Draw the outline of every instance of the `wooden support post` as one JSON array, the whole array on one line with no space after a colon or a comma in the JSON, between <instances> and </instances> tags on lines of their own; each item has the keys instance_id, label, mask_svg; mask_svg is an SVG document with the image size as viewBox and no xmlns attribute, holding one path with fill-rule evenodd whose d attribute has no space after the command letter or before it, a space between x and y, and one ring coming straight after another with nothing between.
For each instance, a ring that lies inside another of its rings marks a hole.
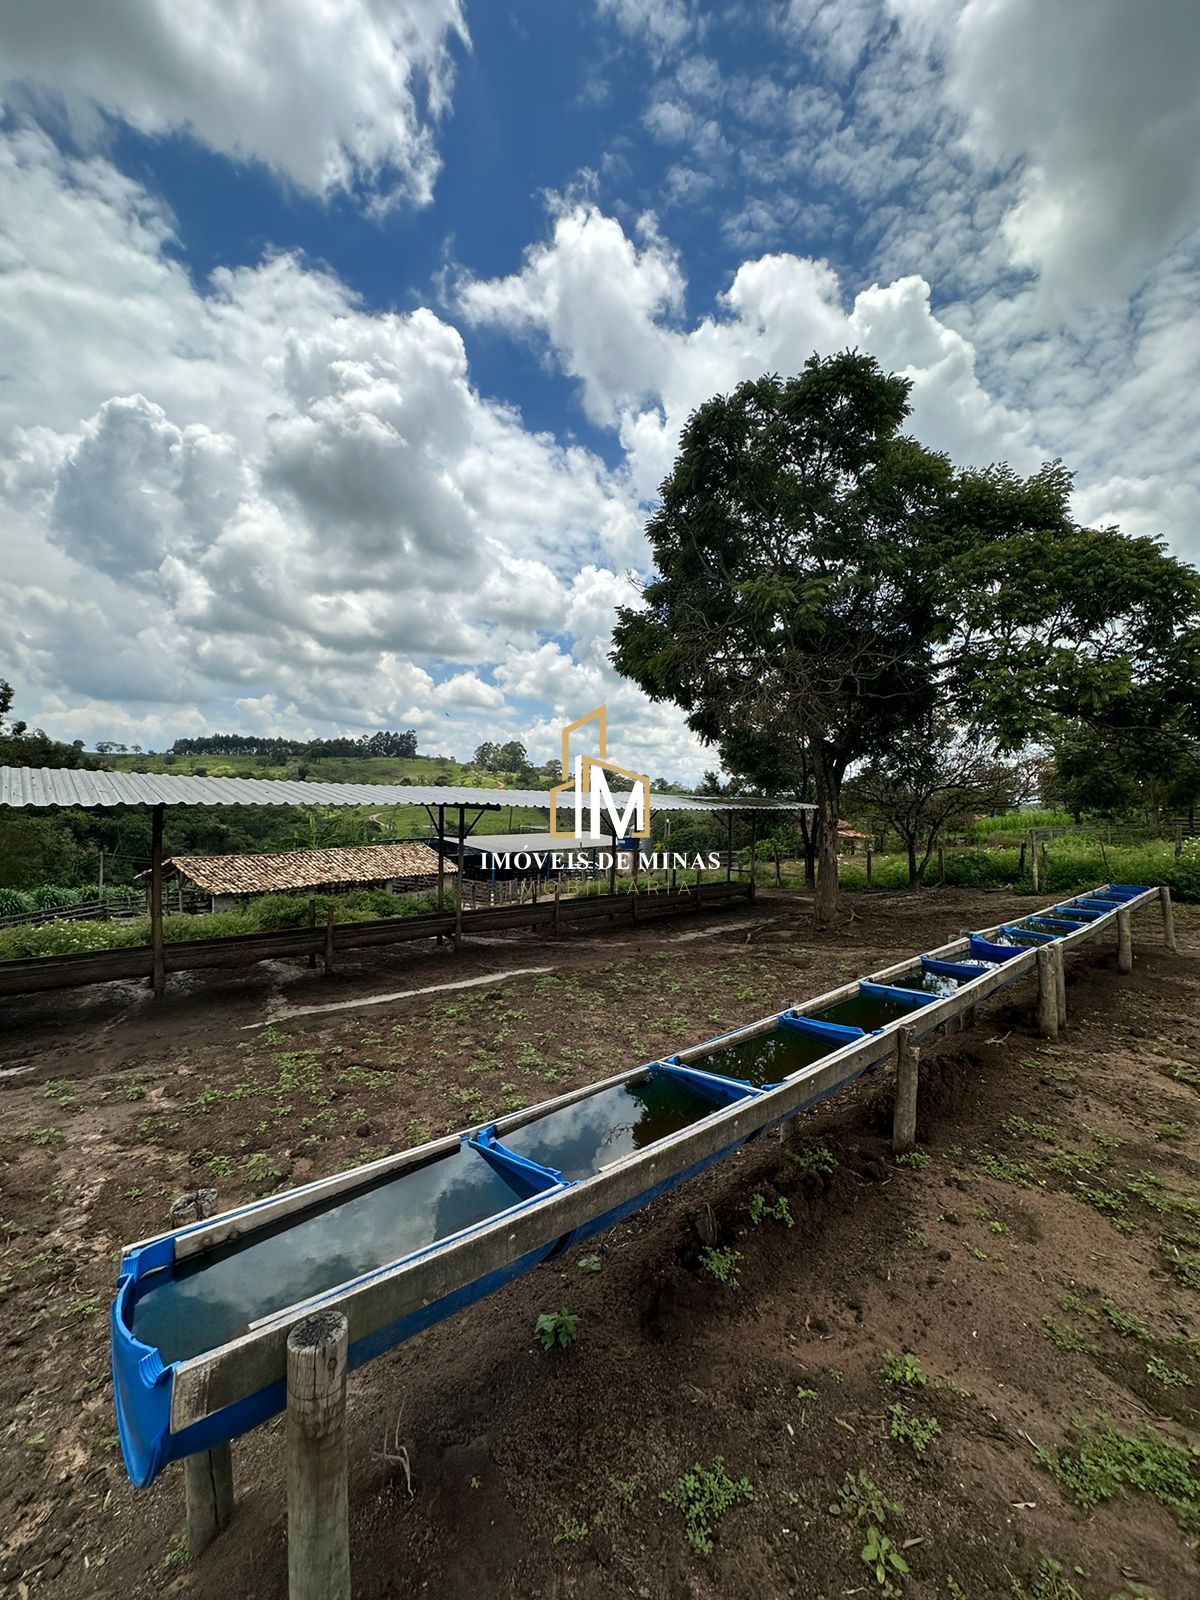
<instances>
[{"instance_id":1,"label":"wooden support post","mask_svg":"<svg viewBox=\"0 0 1200 1600\"><path fill-rule=\"evenodd\" d=\"M866 846L866 884L868 888L872 886L873 874L873 854L871 845L869 842Z\"/></svg>"},{"instance_id":2,"label":"wooden support post","mask_svg":"<svg viewBox=\"0 0 1200 1600\"><path fill-rule=\"evenodd\" d=\"M758 819L756 813L752 818L751 860L750 871L750 898L752 902L756 897L756 862L758 827Z\"/></svg>"},{"instance_id":3,"label":"wooden support post","mask_svg":"<svg viewBox=\"0 0 1200 1600\"><path fill-rule=\"evenodd\" d=\"M1038 1010L1037 1014L1038 1030L1042 1037L1056 1042L1059 1034L1057 989L1057 980L1052 946L1042 945L1037 948L1036 961L1038 980Z\"/></svg>"},{"instance_id":4,"label":"wooden support post","mask_svg":"<svg viewBox=\"0 0 1200 1600\"><path fill-rule=\"evenodd\" d=\"M892 1142L893 1153L902 1154L910 1151L915 1147L918 1089L919 1058L920 1052L906 1027L897 1032L896 1079Z\"/></svg>"},{"instance_id":5,"label":"wooden support post","mask_svg":"<svg viewBox=\"0 0 1200 1600\"><path fill-rule=\"evenodd\" d=\"M316 901L311 897L308 901L307 924L313 935L312 944L308 958L308 965L311 969L316 967Z\"/></svg>"},{"instance_id":6,"label":"wooden support post","mask_svg":"<svg viewBox=\"0 0 1200 1600\"><path fill-rule=\"evenodd\" d=\"M728 884L732 881L733 827L734 816L732 810L728 814L727 833L726 868L726 883Z\"/></svg>"},{"instance_id":7,"label":"wooden support post","mask_svg":"<svg viewBox=\"0 0 1200 1600\"><path fill-rule=\"evenodd\" d=\"M1122 973L1130 973L1133 969L1132 912L1128 906L1122 906L1117 913L1118 957L1118 970Z\"/></svg>"},{"instance_id":8,"label":"wooden support post","mask_svg":"<svg viewBox=\"0 0 1200 1600\"><path fill-rule=\"evenodd\" d=\"M445 860L444 853L445 831L445 805L440 803L438 810L437 910L440 915L444 912L445 885ZM444 943L443 935L439 931L436 942L440 946ZM456 888L461 896L461 884Z\"/></svg>"},{"instance_id":9,"label":"wooden support post","mask_svg":"<svg viewBox=\"0 0 1200 1600\"><path fill-rule=\"evenodd\" d=\"M165 988L165 960L163 944L163 924L162 905L163 883L163 837L165 806L161 803L154 806L152 810L150 917L152 956L152 985L155 996L161 996Z\"/></svg>"},{"instance_id":10,"label":"wooden support post","mask_svg":"<svg viewBox=\"0 0 1200 1600\"><path fill-rule=\"evenodd\" d=\"M231 1445L226 1443L185 1457L184 1462L187 1543L190 1557L195 1562L233 1518L234 1494Z\"/></svg>"},{"instance_id":11,"label":"wooden support post","mask_svg":"<svg viewBox=\"0 0 1200 1600\"><path fill-rule=\"evenodd\" d=\"M937 853L939 880L939 887L944 888L946 883L945 864L945 852L944 847L939 845Z\"/></svg>"},{"instance_id":12,"label":"wooden support post","mask_svg":"<svg viewBox=\"0 0 1200 1600\"><path fill-rule=\"evenodd\" d=\"M1162 885L1158 891L1162 915L1164 944L1167 950L1172 953L1177 953L1178 949L1175 930L1171 892L1168 886Z\"/></svg>"},{"instance_id":13,"label":"wooden support post","mask_svg":"<svg viewBox=\"0 0 1200 1600\"><path fill-rule=\"evenodd\" d=\"M326 909L324 945L324 970L327 975L333 970L334 962L334 907L331 902Z\"/></svg>"},{"instance_id":14,"label":"wooden support post","mask_svg":"<svg viewBox=\"0 0 1200 1600\"><path fill-rule=\"evenodd\" d=\"M697 908L699 908L701 901L701 893L703 878L703 867L697 867L696 872L696 881L694 887L694 897Z\"/></svg>"},{"instance_id":15,"label":"wooden support post","mask_svg":"<svg viewBox=\"0 0 1200 1600\"><path fill-rule=\"evenodd\" d=\"M558 938L560 927L560 904L561 882L557 877L554 886L552 926L553 937Z\"/></svg>"},{"instance_id":16,"label":"wooden support post","mask_svg":"<svg viewBox=\"0 0 1200 1600\"><path fill-rule=\"evenodd\" d=\"M1055 957L1055 988L1058 1026L1060 1030L1066 1025L1067 1019L1066 985L1065 978L1065 954L1061 941L1050 947Z\"/></svg>"},{"instance_id":17,"label":"wooden support post","mask_svg":"<svg viewBox=\"0 0 1200 1600\"><path fill-rule=\"evenodd\" d=\"M616 895L617 860L618 853L617 846L617 835L614 825L611 829L611 858L609 874L609 895Z\"/></svg>"},{"instance_id":18,"label":"wooden support post","mask_svg":"<svg viewBox=\"0 0 1200 1600\"><path fill-rule=\"evenodd\" d=\"M1174 831L1174 859L1177 861L1181 858L1183 837L1183 829L1182 824L1176 824ZM101 858L103 861L103 852Z\"/></svg>"},{"instance_id":19,"label":"wooden support post","mask_svg":"<svg viewBox=\"0 0 1200 1600\"><path fill-rule=\"evenodd\" d=\"M1037 893L1040 889L1036 833L1031 829L1029 837L1030 849L1030 862L1032 878L1032 888Z\"/></svg>"},{"instance_id":20,"label":"wooden support post","mask_svg":"<svg viewBox=\"0 0 1200 1600\"><path fill-rule=\"evenodd\" d=\"M976 1025L976 1006L971 1006L962 1013L962 1026L964 1031L971 1029Z\"/></svg>"},{"instance_id":21,"label":"wooden support post","mask_svg":"<svg viewBox=\"0 0 1200 1600\"><path fill-rule=\"evenodd\" d=\"M287 1467L289 1600L350 1600L350 1582L346 1397L347 1319L342 1313L327 1309L303 1320L292 1329L287 1339Z\"/></svg>"},{"instance_id":22,"label":"wooden support post","mask_svg":"<svg viewBox=\"0 0 1200 1600\"><path fill-rule=\"evenodd\" d=\"M463 902L464 896L463 887L465 879L465 805L460 805L458 809L458 843L454 947L456 952L461 948L463 939Z\"/></svg>"}]
</instances>

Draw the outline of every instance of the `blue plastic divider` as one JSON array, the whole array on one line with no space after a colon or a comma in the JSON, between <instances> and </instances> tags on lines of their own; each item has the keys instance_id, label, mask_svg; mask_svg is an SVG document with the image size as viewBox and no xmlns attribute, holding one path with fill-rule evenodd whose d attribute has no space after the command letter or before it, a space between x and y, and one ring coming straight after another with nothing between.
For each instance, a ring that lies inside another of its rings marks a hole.
<instances>
[{"instance_id":1,"label":"blue plastic divider","mask_svg":"<svg viewBox=\"0 0 1200 1600\"><path fill-rule=\"evenodd\" d=\"M855 1026L825 1022L804 1016L795 1011L789 1011L778 1014L779 1023L816 1037L825 1037L843 1044L866 1036L866 1031Z\"/></svg>"},{"instance_id":2,"label":"blue plastic divider","mask_svg":"<svg viewBox=\"0 0 1200 1600\"><path fill-rule=\"evenodd\" d=\"M1011 936L1020 936L1026 939L1031 939L1037 943L1050 943L1055 942L1057 935L1039 931L1024 924L1016 924L1014 925L1005 925L998 931Z\"/></svg>"},{"instance_id":3,"label":"blue plastic divider","mask_svg":"<svg viewBox=\"0 0 1200 1600\"><path fill-rule=\"evenodd\" d=\"M997 945L973 933L969 939L968 952L970 956L979 958L990 963L1005 962L1022 954L1020 947Z\"/></svg>"},{"instance_id":4,"label":"blue plastic divider","mask_svg":"<svg viewBox=\"0 0 1200 1600\"><path fill-rule=\"evenodd\" d=\"M970 963L950 961L925 955L921 957L922 970L935 976L954 978L963 981L970 981L984 975L991 968L981 963Z\"/></svg>"},{"instance_id":5,"label":"blue plastic divider","mask_svg":"<svg viewBox=\"0 0 1200 1600\"><path fill-rule=\"evenodd\" d=\"M896 988L887 984L879 984L865 980L859 982L859 993L889 1000L911 1009L918 1009L935 1002L939 997L934 994Z\"/></svg>"}]
</instances>

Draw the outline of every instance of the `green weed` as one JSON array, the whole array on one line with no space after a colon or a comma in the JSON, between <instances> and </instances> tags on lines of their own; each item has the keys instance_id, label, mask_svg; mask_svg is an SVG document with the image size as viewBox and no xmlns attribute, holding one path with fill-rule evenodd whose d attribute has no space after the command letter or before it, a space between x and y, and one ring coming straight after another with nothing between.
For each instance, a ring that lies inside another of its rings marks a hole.
<instances>
[{"instance_id":1,"label":"green weed","mask_svg":"<svg viewBox=\"0 0 1200 1600\"><path fill-rule=\"evenodd\" d=\"M549 1352L557 1348L565 1350L576 1342L578 1335L578 1318L563 1307L557 1311L539 1315L535 1324L535 1333L544 1351Z\"/></svg>"},{"instance_id":2,"label":"green weed","mask_svg":"<svg viewBox=\"0 0 1200 1600\"><path fill-rule=\"evenodd\" d=\"M889 1350L884 1353L882 1360L881 1371L884 1383L890 1387L922 1388L927 1385L928 1380L917 1359L910 1351L899 1356Z\"/></svg>"},{"instance_id":3,"label":"green weed","mask_svg":"<svg viewBox=\"0 0 1200 1600\"><path fill-rule=\"evenodd\" d=\"M1034 1457L1036 1464L1048 1472L1065 1495L1083 1510L1091 1510L1115 1496L1135 1490L1144 1493L1169 1510L1185 1533L1200 1531L1200 1446L1180 1445L1146 1424L1135 1434L1126 1433L1101 1413L1089 1423L1073 1422L1071 1441L1052 1452L1038 1446Z\"/></svg>"},{"instance_id":4,"label":"green weed","mask_svg":"<svg viewBox=\"0 0 1200 1600\"><path fill-rule=\"evenodd\" d=\"M708 1246L700 1251L701 1266L726 1288L737 1289L740 1283L740 1264L742 1260L742 1253L730 1248L720 1248Z\"/></svg>"},{"instance_id":5,"label":"green weed","mask_svg":"<svg viewBox=\"0 0 1200 1600\"><path fill-rule=\"evenodd\" d=\"M889 1434L894 1440L909 1445L919 1457L942 1431L936 1418L930 1417L924 1419L914 1416L902 1403L896 1402L889 1407Z\"/></svg>"},{"instance_id":6,"label":"green weed","mask_svg":"<svg viewBox=\"0 0 1200 1600\"><path fill-rule=\"evenodd\" d=\"M735 1480L730 1477L723 1458L716 1457L708 1468L696 1463L690 1471L682 1475L671 1489L662 1491L661 1498L681 1512L684 1519L687 1542L697 1556L706 1557L712 1553L716 1525L737 1503L753 1501L755 1492L747 1477Z\"/></svg>"}]
</instances>

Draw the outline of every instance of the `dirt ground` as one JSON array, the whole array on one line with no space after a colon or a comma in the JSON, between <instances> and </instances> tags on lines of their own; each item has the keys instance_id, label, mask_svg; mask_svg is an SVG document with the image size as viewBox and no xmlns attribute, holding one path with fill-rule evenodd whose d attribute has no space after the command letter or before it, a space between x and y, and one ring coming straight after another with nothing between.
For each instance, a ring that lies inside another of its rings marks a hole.
<instances>
[{"instance_id":1,"label":"dirt ground","mask_svg":"<svg viewBox=\"0 0 1200 1600\"><path fill-rule=\"evenodd\" d=\"M351 1378L351 1532L355 1597L636 1597L647 1600L875 1595L1183 1600L1197 1593L1200 1509L1200 918L1177 910L1181 954L1165 953L1156 910L1136 917L1137 969L1121 978L1107 944L1069 966L1070 1023L1055 1047L1034 1033L1031 984L980 1011L978 1026L923 1051L918 1157L900 1165L889 1154L891 1075L886 1069L804 1117L788 1144L771 1134L569 1259L553 1262ZM282 1598L287 1587L281 1422L235 1445L235 1522L195 1567L182 1545L182 1472L174 1467L147 1493L130 1488L117 1453L107 1361L106 1310L121 1243L165 1228L171 1199L202 1182L230 1205L549 1096L799 1000L1031 903L989 894L851 897L855 918L834 935L815 935L797 898L765 895L752 907L556 943L520 935L463 950L369 952L328 978L297 963L174 981L158 1006L133 984L9 1003L0 1024L0 1415L0 1596ZM546 1355L533 1338L536 1315L564 1307L579 1317L576 1344ZM260 1024L278 1013L477 979L478 985ZM383 1445L397 1429L411 1460L411 1481Z\"/></svg>"}]
</instances>

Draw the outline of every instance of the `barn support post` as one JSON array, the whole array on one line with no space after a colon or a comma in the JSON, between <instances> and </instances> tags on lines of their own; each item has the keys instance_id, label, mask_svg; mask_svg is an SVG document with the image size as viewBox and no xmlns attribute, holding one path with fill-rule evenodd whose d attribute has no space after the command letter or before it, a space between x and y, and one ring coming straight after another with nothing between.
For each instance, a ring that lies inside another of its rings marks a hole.
<instances>
[{"instance_id":1,"label":"barn support post","mask_svg":"<svg viewBox=\"0 0 1200 1600\"><path fill-rule=\"evenodd\" d=\"M560 878L556 877L554 885L552 925L553 936L558 939L560 928L560 906L561 884Z\"/></svg>"},{"instance_id":2,"label":"barn support post","mask_svg":"<svg viewBox=\"0 0 1200 1600\"><path fill-rule=\"evenodd\" d=\"M326 907L326 914L324 944L324 968L326 975L333 970L334 962L334 907L331 901Z\"/></svg>"},{"instance_id":3,"label":"barn support post","mask_svg":"<svg viewBox=\"0 0 1200 1600\"><path fill-rule=\"evenodd\" d=\"M750 875L750 898L752 902L756 897L756 861L758 830L758 819L756 813L752 818L751 860Z\"/></svg>"},{"instance_id":4,"label":"barn support post","mask_svg":"<svg viewBox=\"0 0 1200 1600\"><path fill-rule=\"evenodd\" d=\"M1163 936L1166 949L1171 953L1177 953L1178 949L1175 930L1171 892L1169 886L1163 885L1158 889L1163 925Z\"/></svg>"},{"instance_id":5,"label":"barn support post","mask_svg":"<svg viewBox=\"0 0 1200 1600\"><path fill-rule=\"evenodd\" d=\"M315 968L316 962L316 902L314 898L308 898L307 924L313 935L312 945L308 958L308 967Z\"/></svg>"},{"instance_id":6,"label":"barn support post","mask_svg":"<svg viewBox=\"0 0 1200 1600\"><path fill-rule=\"evenodd\" d=\"M1042 1037L1055 1042L1059 1036L1057 984L1053 946L1042 945L1037 948L1036 963L1038 979L1038 1030Z\"/></svg>"},{"instance_id":7,"label":"barn support post","mask_svg":"<svg viewBox=\"0 0 1200 1600\"><path fill-rule=\"evenodd\" d=\"M445 806L441 803L438 807L437 827L438 831L437 903L437 910L440 915L444 912L445 884L445 859L444 854L445 832ZM439 931L436 942L439 946L443 944L443 935ZM457 891L461 896L461 884Z\"/></svg>"},{"instance_id":8,"label":"barn support post","mask_svg":"<svg viewBox=\"0 0 1200 1600\"><path fill-rule=\"evenodd\" d=\"M872 885L873 875L873 853L871 844L869 841L866 846L866 863L865 867L866 885L869 889Z\"/></svg>"},{"instance_id":9,"label":"barn support post","mask_svg":"<svg viewBox=\"0 0 1200 1600\"><path fill-rule=\"evenodd\" d=\"M893 1154L909 1153L915 1146L920 1051L906 1027L897 1032L896 1065L896 1080L892 1140Z\"/></svg>"},{"instance_id":10,"label":"barn support post","mask_svg":"<svg viewBox=\"0 0 1200 1600\"><path fill-rule=\"evenodd\" d=\"M733 811L729 810L726 834L726 883L729 884L732 880L733 824L734 820Z\"/></svg>"},{"instance_id":11,"label":"barn support post","mask_svg":"<svg viewBox=\"0 0 1200 1600\"><path fill-rule=\"evenodd\" d=\"M1131 973L1133 968L1132 912L1128 906L1123 906L1117 911L1118 969L1120 973Z\"/></svg>"},{"instance_id":12,"label":"barn support post","mask_svg":"<svg viewBox=\"0 0 1200 1600\"><path fill-rule=\"evenodd\" d=\"M343 1313L327 1309L303 1320L292 1329L287 1340L287 1524L289 1600L350 1600L350 1579L346 1405L347 1319Z\"/></svg>"},{"instance_id":13,"label":"barn support post","mask_svg":"<svg viewBox=\"0 0 1200 1600\"><path fill-rule=\"evenodd\" d=\"M210 1450L195 1453L184 1458L184 1468L187 1544L190 1557L195 1562L233 1518L234 1494L231 1444L223 1443Z\"/></svg>"},{"instance_id":14,"label":"barn support post","mask_svg":"<svg viewBox=\"0 0 1200 1600\"><path fill-rule=\"evenodd\" d=\"M165 988L165 962L163 938L163 841L165 805L160 803L152 807L150 910L150 923L152 954L152 986L155 996L161 996Z\"/></svg>"},{"instance_id":15,"label":"barn support post","mask_svg":"<svg viewBox=\"0 0 1200 1600\"><path fill-rule=\"evenodd\" d=\"M457 952L461 947L463 939L463 905L465 874L465 805L459 805L458 810L458 844L454 947Z\"/></svg>"},{"instance_id":16,"label":"barn support post","mask_svg":"<svg viewBox=\"0 0 1200 1600\"><path fill-rule=\"evenodd\" d=\"M615 895L616 889L618 842L615 825L610 821L610 828L612 844L612 850L609 875L609 895Z\"/></svg>"}]
</instances>

